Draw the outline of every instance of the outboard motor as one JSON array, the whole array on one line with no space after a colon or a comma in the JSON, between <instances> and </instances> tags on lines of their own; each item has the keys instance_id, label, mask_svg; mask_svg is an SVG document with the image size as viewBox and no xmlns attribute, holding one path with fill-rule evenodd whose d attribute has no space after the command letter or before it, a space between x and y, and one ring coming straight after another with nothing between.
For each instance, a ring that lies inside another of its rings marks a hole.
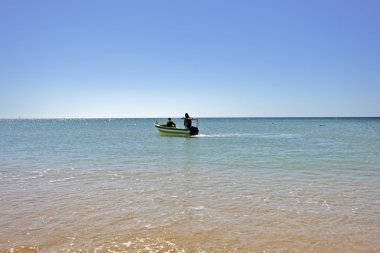
<instances>
[{"instance_id":1,"label":"outboard motor","mask_svg":"<svg viewBox=\"0 0 380 253\"><path fill-rule=\"evenodd\" d=\"M196 135L198 135L199 131L197 127L191 126L190 129L190 134L191 136Z\"/></svg>"}]
</instances>

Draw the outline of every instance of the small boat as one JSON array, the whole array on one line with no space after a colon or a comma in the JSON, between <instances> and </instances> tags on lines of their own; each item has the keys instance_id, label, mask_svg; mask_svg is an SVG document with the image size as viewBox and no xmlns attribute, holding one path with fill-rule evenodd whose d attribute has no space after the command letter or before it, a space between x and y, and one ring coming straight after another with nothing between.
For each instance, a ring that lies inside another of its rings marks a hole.
<instances>
[{"instance_id":1,"label":"small boat","mask_svg":"<svg viewBox=\"0 0 380 253\"><path fill-rule=\"evenodd\" d=\"M189 129L185 128L169 127L165 124L167 123L159 123L157 120L155 123L155 127L159 132L160 134L172 136L181 136L186 137L198 135L199 132L198 127L198 119L194 119L194 118L191 120L196 122L196 126L197 127L193 126Z\"/></svg>"}]
</instances>

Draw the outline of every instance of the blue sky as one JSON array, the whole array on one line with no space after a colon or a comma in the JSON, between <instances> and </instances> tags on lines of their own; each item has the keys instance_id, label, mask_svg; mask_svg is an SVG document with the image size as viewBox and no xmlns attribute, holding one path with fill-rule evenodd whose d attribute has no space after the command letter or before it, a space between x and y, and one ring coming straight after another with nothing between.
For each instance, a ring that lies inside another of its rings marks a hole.
<instances>
[{"instance_id":1,"label":"blue sky","mask_svg":"<svg viewBox=\"0 0 380 253\"><path fill-rule=\"evenodd\" d=\"M318 116L380 116L380 1L360 0L325 0L313 1L293 0L239 1L208 0L196 1L142 0L138 1L58 0L54 1L0 0L0 118L137 117L182 117L186 111L192 116L203 117L243 116L257 117Z\"/></svg>"}]
</instances>

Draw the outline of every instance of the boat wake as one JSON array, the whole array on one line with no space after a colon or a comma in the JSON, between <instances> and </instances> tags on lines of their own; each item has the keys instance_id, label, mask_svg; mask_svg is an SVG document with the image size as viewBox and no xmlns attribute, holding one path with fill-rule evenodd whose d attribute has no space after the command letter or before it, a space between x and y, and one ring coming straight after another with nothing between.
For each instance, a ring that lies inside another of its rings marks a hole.
<instances>
[{"instance_id":1,"label":"boat wake","mask_svg":"<svg viewBox=\"0 0 380 253\"><path fill-rule=\"evenodd\" d=\"M195 136L191 136L194 138L230 138L232 137L237 138L241 137L248 138L246 137L263 138L279 139L286 138L284 139L290 138L294 138L298 137L298 135L292 134L265 134L245 133L227 133L223 134L199 134Z\"/></svg>"},{"instance_id":2,"label":"boat wake","mask_svg":"<svg viewBox=\"0 0 380 253\"><path fill-rule=\"evenodd\" d=\"M199 134L195 136L191 136L194 138L220 138L237 137L242 137L253 136L253 134L246 134L232 133L229 133L225 134Z\"/></svg>"}]
</instances>

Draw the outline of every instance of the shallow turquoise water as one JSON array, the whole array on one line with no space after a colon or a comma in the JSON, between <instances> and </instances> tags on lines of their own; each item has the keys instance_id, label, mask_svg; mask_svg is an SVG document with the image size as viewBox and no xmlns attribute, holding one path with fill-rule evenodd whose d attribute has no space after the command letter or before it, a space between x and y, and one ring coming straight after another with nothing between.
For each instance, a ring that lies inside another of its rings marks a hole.
<instances>
[{"instance_id":1,"label":"shallow turquoise water","mask_svg":"<svg viewBox=\"0 0 380 253\"><path fill-rule=\"evenodd\" d=\"M138 244L137 236L147 235L156 243L169 234L177 239L175 247L169 243L164 247L180 248L185 252L213 252L207 242L219 239L216 248L229 252L263 252L275 252L285 249L291 252L364 252L379 251L380 221L380 118L206 118L200 120L200 135L192 138L160 136L153 127L154 119L78 119L0 120L0 245L0 250L16 249L24 245L38 246L42 251L93 250L106 251L115 243L144 248L144 243ZM278 241L278 235L289 234L286 240ZM183 239L195 234L200 237L189 241ZM182 119L174 119L179 127ZM74 239L56 240L61 237ZM109 234L97 240L99 235Z\"/></svg>"},{"instance_id":2,"label":"shallow turquoise water","mask_svg":"<svg viewBox=\"0 0 380 253\"><path fill-rule=\"evenodd\" d=\"M47 120L0 120L1 148L1 165L20 167L31 164L44 166L48 165L76 167L80 164L101 168L106 165L113 167L143 165L152 165L165 168L171 163L182 164L190 159L194 163L205 164L216 167L222 166L257 167L281 168L292 170L299 165L304 170L320 169L320 173L332 170L354 170L360 167L366 171L376 171L379 165L380 129L380 119L259 119L244 118L240 119L202 119L200 123L201 135L195 138L174 138L159 136L153 126L154 119L131 119Z\"/></svg>"}]
</instances>

